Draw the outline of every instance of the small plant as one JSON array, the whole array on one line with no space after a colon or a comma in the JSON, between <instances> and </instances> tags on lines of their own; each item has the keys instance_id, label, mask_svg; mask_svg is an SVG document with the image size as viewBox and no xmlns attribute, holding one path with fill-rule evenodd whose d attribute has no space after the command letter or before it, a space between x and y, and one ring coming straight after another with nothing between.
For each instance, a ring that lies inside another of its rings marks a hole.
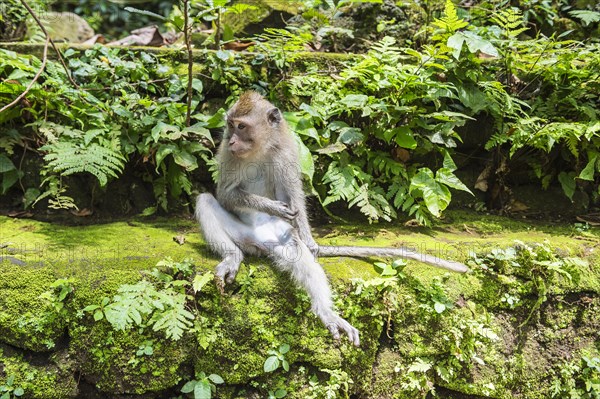
<instances>
[{"instance_id":1,"label":"small plant","mask_svg":"<svg viewBox=\"0 0 600 399\"><path fill-rule=\"evenodd\" d=\"M290 348L289 344L283 344L279 346L278 350L271 350L268 352L271 356L267 358L264 364L264 371L268 373L276 371L280 366L287 372L289 369L289 363L285 358L285 354L289 352Z\"/></svg>"},{"instance_id":2,"label":"small plant","mask_svg":"<svg viewBox=\"0 0 600 399\"><path fill-rule=\"evenodd\" d=\"M600 357L588 355L583 356L579 361L563 364L560 369L560 375L553 380L550 391L552 398L565 399L595 399L600 398Z\"/></svg>"},{"instance_id":3,"label":"small plant","mask_svg":"<svg viewBox=\"0 0 600 399\"><path fill-rule=\"evenodd\" d=\"M280 399L285 397L286 395L287 397L287 390L282 388L279 388L273 391L268 391L268 399Z\"/></svg>"},{"instance_id":4,"label":"small plant","mask_svg":"<svg viewBox=\"0 0 600 399\"><path fill-rule=\"evenodd\" d=\"M93 312L95 322L105 319L117 330L125 330L135 326L150 327L155 331L164 330L167 338L179 341L184 332L192 328L195 316L187 307L187 303L191 298L184 290L190 285L190 281L179 279L192 271L191 261L187 260L180 263L168 259L157 263L157 266L167 267L167 272L156 268L148 274L156 278L158 287L146 279L132 285L122 285L112 300L104 297L99 305L93 304L85 307L82 312Z\"/></svg>"},{"instance_id":5,"label":"small plant","mask_svg":"<svg viewBox=\"0 0 600 399\"><path fill-rule=\"evenodd\" d=\"M408 264L406 260L402 259L397 259L390 264L382 262L374 262L374 266L381 276L384 277L402 276L402 271L407 264Z\"/></svg>"},{"instance_id":6,"label":"small plant","mask_svg":"<svg viewBox=\"0 0 600 399\"><path fill-rule=\"evenodd\" d=\"M12 375L6 379L6 383L0 386L0 399L9 399L18 398L24 395L25 392L23 388L15 385L14 381L16 376Z\"/></svg>"},{"instance_id":7,"label":"small plant","mask_svg":"<svg viewBox=\"0 0 600 399\"><path fill-rule=\"evenodd\" d=\"M350 386L354 383L346 371L335 369L336 370L329 369L323 369L319 371L329 374L329 378L325 383L321 383L315 374L309 379L309 392L306 398L309 399L336 399L341 398L348 399Z\"/></svg>"},{"instance_id":8,"label":"small plant","mask_svg":"<svg viewBox=\"0 0 600 399\"><path fill-rule=\"evenodd\" d=\"M188 382L182 387L181 392L185 394L191 394L190 396L196 399L211 399L212 395L216 393L216 384L223 384L224 382L223 378L216 374L211 374L207 376L204 372L200 372L195 379Z\"/></svg>"},{"instance_id":9,"label":"small plant","mask_svg":"<svg viewBox=\"0 0 600 399\"><path fill-rule=\"evenodd\" d=\"M418 292L418 296L421 303L420 308L437 315L441 314L453 308L455 306L447 296L444 286L444 281L450 276L445 276L445 280L439 277L434 278L430 286L419 285L416 288Z\"/></svg>"}]
</instances>

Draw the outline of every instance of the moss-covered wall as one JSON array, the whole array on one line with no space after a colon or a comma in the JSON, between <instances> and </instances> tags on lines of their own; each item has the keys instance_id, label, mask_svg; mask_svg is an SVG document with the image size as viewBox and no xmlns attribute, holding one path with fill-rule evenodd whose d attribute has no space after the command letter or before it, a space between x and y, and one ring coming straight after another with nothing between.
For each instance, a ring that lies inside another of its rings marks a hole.
<instances>
[{"instance_id":1,"label":"moss-covered wall","mask_svg":"<svg viewBox=\"0 0 600 399\"><path fill-rule=\"evenodd\" d=\"M543 243L555 253L555 262L534 276L519 268L529 260L495 263L471 261L474 272L467 275L449 274L411 261L397 278L382 278L370 262L340 258L324 259L322 263L332 279L340 312L361 331L361 348L355 348L344 339L335 343L311 311L308 297L261 259L250 259L243 267L236 281L222 296L211 281L195 295L190 290L186 305L195 319L179 340L167 339L164 332L140 325L121 331L84 308L114 297L121 285L152 279L150 272L159 260L193 258L199 275L213 268L218 259L207 253L193 221L178 219L121 222L92 226L72 227L0 217L0 389L23 388L25 398L98 398L115 397L164 398L177 396L183 384L201 373L221 375L226 383L217 387L217 398L263 398L279 389L287 390L286 398L418 398L434 389L441 398L547 398L571 384L579 390L595 375L582 358L593 358L598 352L600 269L595 251L600 239L594 232L515 222L507 219L455 212L448 216L454 221L434 230L421 230L391 225L326 227L317 231L319 244L386 245L408 245L464 262L470 250L480 254L514 245L514 240ZM283 343L291 347L284 356L291 370L263 371L265 360ZM586 258L567 271L572 280L552 272L563 259ZM172 239L186 237L183 246Z\"/></svg>"}]
</instances>

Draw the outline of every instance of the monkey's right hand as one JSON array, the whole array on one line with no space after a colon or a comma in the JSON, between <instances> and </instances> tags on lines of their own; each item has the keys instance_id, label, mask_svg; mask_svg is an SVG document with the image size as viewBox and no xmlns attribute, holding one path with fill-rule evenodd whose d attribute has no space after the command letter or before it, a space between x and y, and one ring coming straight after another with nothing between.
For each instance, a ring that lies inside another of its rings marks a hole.
<instances>
[{"instance_id":1,"label":"monkey's right hand","mask_svg":"<svg viewBox=\"0 0 600 399\"><path fill-rule=\"evenodd\" d=\"M273 201L273 205L271 215L279 217L287 221L293 221L298 215L298 211L291 208L287 203L280 201Z\"/></svg>"}]
</instances>

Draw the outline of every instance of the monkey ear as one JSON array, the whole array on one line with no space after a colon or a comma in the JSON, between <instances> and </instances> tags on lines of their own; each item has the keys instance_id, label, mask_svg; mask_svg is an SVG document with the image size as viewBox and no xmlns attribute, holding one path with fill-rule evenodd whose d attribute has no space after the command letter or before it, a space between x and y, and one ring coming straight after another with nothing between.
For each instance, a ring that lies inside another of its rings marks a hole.
<instances>
[{"instance_id":1,"label":"monkey ear","mask_svg":"<svg viewBox=\"0 0 600 399\"><path fill-rule=\"evenodd\" d=\"M272 108L272 109L268 111L267 115L268 121L272 124L277 124L281 122L282 116L278 108Z\"/></svg>"}]
</instances>

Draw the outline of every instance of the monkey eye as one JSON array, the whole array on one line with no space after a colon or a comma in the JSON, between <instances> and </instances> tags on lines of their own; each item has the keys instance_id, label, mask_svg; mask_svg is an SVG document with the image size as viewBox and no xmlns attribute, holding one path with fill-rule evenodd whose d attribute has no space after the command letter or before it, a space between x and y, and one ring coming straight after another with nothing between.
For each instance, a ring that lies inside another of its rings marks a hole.
<instances>
[{"instance_id":1,"label":"monkey eye","mask_svg":"<svg viewBox=\"0 0 600 399\"><path fill-rule=\"evenodd\" d=\"M241 130L245 129L246 125L244 123L240 123L239 125L238 123L238 129Z\"/></svg>"}]
</instances>

